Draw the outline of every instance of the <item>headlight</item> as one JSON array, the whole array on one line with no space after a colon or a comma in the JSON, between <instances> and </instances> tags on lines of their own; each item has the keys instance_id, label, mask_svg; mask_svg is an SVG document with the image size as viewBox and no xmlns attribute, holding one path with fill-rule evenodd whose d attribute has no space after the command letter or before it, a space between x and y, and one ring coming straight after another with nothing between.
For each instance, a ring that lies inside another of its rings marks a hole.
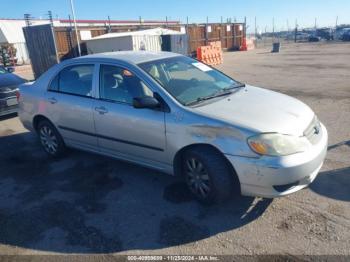
<instances>
[{"instance_id":1,"label":"headlight","mask_svg":"<svg viewBox=\"0 0 350 262\"><path fill-rule=\"evenodd\" d=\"M310 145L309 141L304 137L299 137L287 135L284 135L276 133L265 133L267 134L262 134L248 138L248 143L251 149L255 152L262 155L277 156L284 156L306 151Z\"/></svg>"}]
</instances>

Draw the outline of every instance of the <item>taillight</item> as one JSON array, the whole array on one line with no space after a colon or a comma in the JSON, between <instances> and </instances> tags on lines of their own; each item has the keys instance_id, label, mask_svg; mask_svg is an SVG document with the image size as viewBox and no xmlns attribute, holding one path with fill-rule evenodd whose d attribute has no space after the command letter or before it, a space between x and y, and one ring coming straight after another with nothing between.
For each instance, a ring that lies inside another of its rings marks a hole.
<instances>
[{"instance_id":1,"label":"taillight","mask_svg":"<svg viewBox=\"0 0 350 262\"><path fill-rule=\"evenodd\" d=\"M16 93L17 102L19 102L20 94L19 90L17 90Z\"/></svg>"}]
</instances>

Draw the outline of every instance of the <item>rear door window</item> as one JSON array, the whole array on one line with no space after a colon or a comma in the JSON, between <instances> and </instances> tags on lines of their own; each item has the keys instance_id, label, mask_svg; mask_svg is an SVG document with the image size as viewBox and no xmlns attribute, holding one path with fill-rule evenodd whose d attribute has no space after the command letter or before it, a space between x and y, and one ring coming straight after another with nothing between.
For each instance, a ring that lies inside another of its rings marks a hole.
<instances>
[{"instance_id":1,"label":"rear door window","mask_svg":"<svg viewBox=\"0 0 350 262\"><path fill-rule=\"evenodd\" d=\"M49 90L56 91L63 93L82 96L91 97L92 95L92 79L93 77L94 65L78 65L70 66L65 68L52 80L50 85Z\"/></svg>"}]
</instances>

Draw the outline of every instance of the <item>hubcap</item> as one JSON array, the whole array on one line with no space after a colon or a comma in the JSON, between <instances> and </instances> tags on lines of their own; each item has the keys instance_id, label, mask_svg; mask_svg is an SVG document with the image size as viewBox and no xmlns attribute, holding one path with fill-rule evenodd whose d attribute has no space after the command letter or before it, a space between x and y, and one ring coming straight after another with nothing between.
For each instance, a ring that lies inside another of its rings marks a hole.
<instances>
[{"instance_id":1,"label":"hubcap","mask_svg":"<svg viewBox=\"0 0 350 262\"><path fill-rule=\"evenodd\" d=\"M40 139L43 146L46 151L51 154L55 154L57 150L58 146L57 139L52 130L47 126L43 126L40 130Z\"/></svg>"},{"instance_id":2,"label":"hubcap","mask_svg":"<svg viewBox=\"0 0 350 262\"><path fill-rule=\"evenodd\" d=\"M198 196L202 198L206 198L210 192L211 191L210 184L210 179L207 171L205 167L202 163L202 162L195 158L191 158L186 160L186 174L187 182L191 191Z\"/></svg>"}]
</instances>

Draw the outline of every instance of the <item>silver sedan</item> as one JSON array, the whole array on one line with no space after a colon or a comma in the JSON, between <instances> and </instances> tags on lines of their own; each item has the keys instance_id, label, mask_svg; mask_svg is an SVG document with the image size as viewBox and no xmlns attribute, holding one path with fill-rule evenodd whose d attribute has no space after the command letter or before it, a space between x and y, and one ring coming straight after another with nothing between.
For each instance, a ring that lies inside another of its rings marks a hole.
<instances>
[{"instance_id":1,"label":"silver sedan","mask_svg":"<svg viewBox=\"0 0 350 262\"><path fill-rule=\"evenodd\" d=\"M183 177L192 193L199 201L210 203L221 201L236 193L252 196L269 197L279 197L295 192L309 185L316 177L324 161L327 150L327 130L308 106L291 97L264 89L242 84L215 69L188 57L166 52L142 52L119 52L91 55L69 60L54 66L33 83L24 84L20 90L20 119L27 129L37 132L43 147L47 153L53 157L58 157L64 154L66 147L72 147L150 167L166 173Z\"/></svg>"}]
</instances>

